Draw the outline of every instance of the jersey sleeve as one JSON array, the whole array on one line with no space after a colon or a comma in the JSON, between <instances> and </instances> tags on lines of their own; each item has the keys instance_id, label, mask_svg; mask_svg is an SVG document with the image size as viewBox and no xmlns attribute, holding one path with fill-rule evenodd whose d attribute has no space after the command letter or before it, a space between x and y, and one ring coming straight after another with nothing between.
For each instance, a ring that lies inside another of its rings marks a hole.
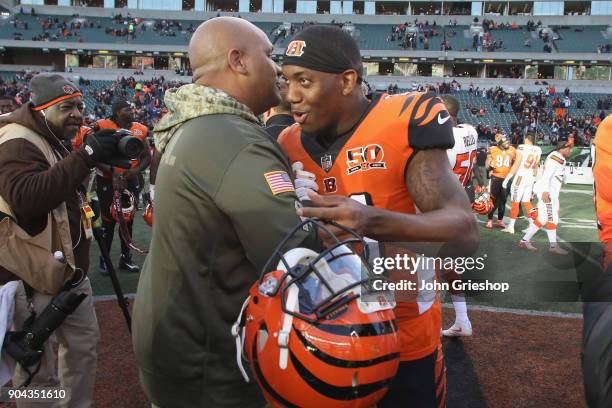
<instances>
[{"instance_id":1,"label":"jersey sleeve","mask_svg":"<svg viewBox=\"0 0 612 408\"><path fill-rule=\"evenodd\" d=\"M247 258L260 270L282 240L300 221L295 209L299 204L291 177L288 165L279 148L271 143L258 143L249 144L239 153L228 167L214 199L222 211L231 219L237 234L245 250ZM314 249L315 239L312 234L300 229L284 249L305 246Z\"/></svg>"},{"instance_id":2,"label":"jersey sleeve","mask_svg":"<svg viewBox=\"0 0 612 408\"><path fill-rule=\"evenodd\" d=\"M452 129L452 120L442 101L433 93L418 93L407 96L406 105L411 107L408 113L408 142L409 146L417 150L424 149L448 149L453 148L455 142Z\"/></svg>"},{"instance_id":3,"label":"jersey sleeve","mask_svg":"<svg viewBox=\"0 0 612 408\"><path fill-rule=\"evenodd\" d=\"M563 164L559 158L555 156L553 151L545 161L544 169L543 173L539 182L541 189L541 191L545 191L549 192L551 184L556 172L561 168L563 168Z\"/></svg>"}]
</instances>

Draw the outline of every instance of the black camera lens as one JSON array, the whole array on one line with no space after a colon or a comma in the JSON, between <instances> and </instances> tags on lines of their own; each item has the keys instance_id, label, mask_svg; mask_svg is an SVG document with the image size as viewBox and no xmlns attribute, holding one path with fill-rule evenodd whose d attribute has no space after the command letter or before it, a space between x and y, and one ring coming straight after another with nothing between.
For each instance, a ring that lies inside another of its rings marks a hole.
<instances>
[{"instance_id":1,"label":"black camera lens","mask_svg":"<svg viewBox=\"0 0 612 408\"><path fill-rule=\"evenodd\" d=\"M131 136L125 136L121 138L118 144L118 150L121 155L126 158L132 160L137 159L142 151L143 147L143 143L137 137Z\"/></svg>"}]
</instances>

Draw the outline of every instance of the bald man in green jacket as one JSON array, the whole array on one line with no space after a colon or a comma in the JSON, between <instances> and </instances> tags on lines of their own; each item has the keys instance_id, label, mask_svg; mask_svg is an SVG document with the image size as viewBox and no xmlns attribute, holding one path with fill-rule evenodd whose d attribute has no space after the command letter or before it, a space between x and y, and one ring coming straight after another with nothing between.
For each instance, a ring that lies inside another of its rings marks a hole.
<instances>
[{"instance_id":1,"label":"bald man in green jacket","mask_svg":"<svg viewBox=\"0 0 612 408\"><path fill-rule=\"evenodd\" d=\"M169 111L155 129L156 148L163 154L157 175L152 242L139 283L135 302L133 341L144 390L153 403L161 407L261 407L266 404L255 382L245 383L236 363L234 339L230 331L251 286L283 237L300 222L295 210L297 202L289 164L279 147L263 130L257 116L279 102L278 67L270 58L272 46L263 32L246 21L228 17L209 20L198 28L190 42L190 59L194 72L194 83L166 93L165 101ZM314 235L300 229L287 247L315 246Z\"/></svg>"}]
</instances>

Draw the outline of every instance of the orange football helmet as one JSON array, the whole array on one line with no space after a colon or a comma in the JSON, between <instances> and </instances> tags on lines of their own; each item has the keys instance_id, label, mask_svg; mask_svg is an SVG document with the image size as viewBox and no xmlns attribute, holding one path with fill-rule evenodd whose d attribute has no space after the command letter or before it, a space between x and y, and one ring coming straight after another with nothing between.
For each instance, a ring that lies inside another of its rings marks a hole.
<instances>
[{"instance_id":1,"label":"orange football helmet","mask_svg":"<svg viewBox=\"0 0 612 408\"><path fill-rule=\"evenodd\" d=\"M117 204L114 199L110 207L110 212L113 219L117 222L119 222L119 213L125 222L129 222L133 220L136 212L135 199L132 193L128 190L124 189L121 193ZM116 208L120 205L120 209Z\"/></svg>"},{"instance_id":2,"label":"orange football helmet","mask_svg":"<svg viewBox=\"0 0 612 408\"><path fill-rule=\"evenodd\" d=\"M283 242L268 263L280 256L280 261L276 270L264 274L252 287L240 317L232 329L237 342L238 360L241 366L240 351L245 355L267 401L274 407L296 406L309 407L372 407L383 397L394 378L399 362L399 341L393 308L395 304L389 294L373 293L369 290L372 277L370 268L361 256L351 249L349 243L364 243L361 238L340 242L320 253L306 248L295 248L281 254L280 249L298 229L308 224L326 229L324 225L312 219L305 219Z\"/></svg>"},{"instance_id":3,"label":"orange football helmet","mask_svg":"<svg viewBox=\"0 0 612 408\"><path fill-rule=\"evenodd\" d=\"M150 226L152 226L153 222L153 204L150 202L148 202L145 207L143 214L143 218L146 223Z\"/></svg>"},{"instance_id":4,"label":"orange football helmet","mask_svg":"<svg viewBox=\"0 0 612 408\"><path fill-rule=\"evenodd\" d=\"M487 215L494 207L494 203L489 194L486 190L477 197L472 205L473 210L477 213L481 215Z\"/></svg>"}]
</instances>

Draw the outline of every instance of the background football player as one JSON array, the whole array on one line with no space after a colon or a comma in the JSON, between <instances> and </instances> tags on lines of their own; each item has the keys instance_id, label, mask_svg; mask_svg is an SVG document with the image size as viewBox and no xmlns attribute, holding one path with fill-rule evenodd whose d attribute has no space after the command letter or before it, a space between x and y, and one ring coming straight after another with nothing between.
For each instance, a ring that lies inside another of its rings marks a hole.
<instances>
[{"instance_id":1,"label":"background football player","mask_svg":"<svg viewBox=\"0 0 612 408\"><path fill-rule=\"evenodd\" d=\"M448 95L443 95L440 98L444 103L451 117L451 121L453 125L453 134L455 141L454 148L446 150L451 167L464 188L471 203L475 201L475 193L473 183L474 166L476 158L478 135L474 127L468 124L458 124L457 116L459 111L459 103L455 97ZM455 311L455 322L451 327L442 331L443 335L448 337L467 336L472 336L472 327L467 312L466 296L463 292L450 289L453 306ZM444 270L444 277L448 283L461 278L452 270Z\"/></svg>"},{"instance_id":2,"label":"background football player","mask_svg":"<svg viewBox=\"0 0 612 408\"><path fill-rule=\"evenodd\" d=\"M533 186L537 174L541 153L541 148L534 145L534 137L532 133L525 136L524 144L519 145L516 151L516 159L510 171L504 180L502 185L504 189L507 189L508 184L512 179L511 190L511 207L510 220L504 231L514 235L514 226L519 214L521 203L523 206L524 214L531 223L529 216L532 208L531 200L533 192Z\"/></svg>"},{"instance_id":3,"label":"background football player","mask_svg":"<svg viewBox=\"0 0 612 408\"><path fill-rule=\"evenodd\" d=\"M503 186L504 180L510 171L516 155L514 147L512 147L506 135L501 134L496 137L497 141L497 145L490 148L486 163L486 167L492 170L489 190L494 203L494 207L489 213L486 228L493 228L493 216L496 209L498 213L498 218L496 226L499 228L505 228L506 226L503 222L507 197L507 190Z\"/></svg>"},{"instance_id":4,"label":"background football player","mask_svg":"<svg viewBox=\"0 0 612 408\"><path fill-rule=\"evenodd\" d=\"M96 180L97 194L100 201L106 246L110 252L112 245L116 222L110 213L110 209L114 190L126 188L131 191L138 206L138 201L143 182L141 174L149 165L151 161L151 157L146 140L148 133L147 127L140 123L134 121L134 113L132 105L125 100L121 99L114 102L112 106L112 117L108 119L101 119L96 122L95 129L110 129L114 130L127 129L131 131L132 135L140 139L145 147L138 159L132 161L132 168L127 170L112 167L101 163L97 164L97 175ZM132 259L128 237L119 234L121 245L121 254L118 268L131 272L139 272L140 268ZM103 274L108 274L107 267L102 257L100 257L99 271ZM127 222L127 233L132 237L133 227L133 220Z\"/></svg>"},{"instance_id":5,"label":"background football player","mask_svg":"<svg viewBox=\"0 0 612 408\"><path fill-rule=\"evenodd\" d=\"M531 244L530 240L543 226L546 231L550 245L549 252L553 254L562 255L567 255L568 252L561 248L557 243L557 238L556 231L559 220L559 195L561 187L564 182L564 168L566 160L571 154L573 147L573 138L566 141L560 141L557 145L554 151L549 154L546 159L544 165L543 173L539 180L535 183L534 188L538 198L537 217L527 230L525 234L519 243L519 247L535 252L537 248Z\"/></svg>"}]
</instances>

